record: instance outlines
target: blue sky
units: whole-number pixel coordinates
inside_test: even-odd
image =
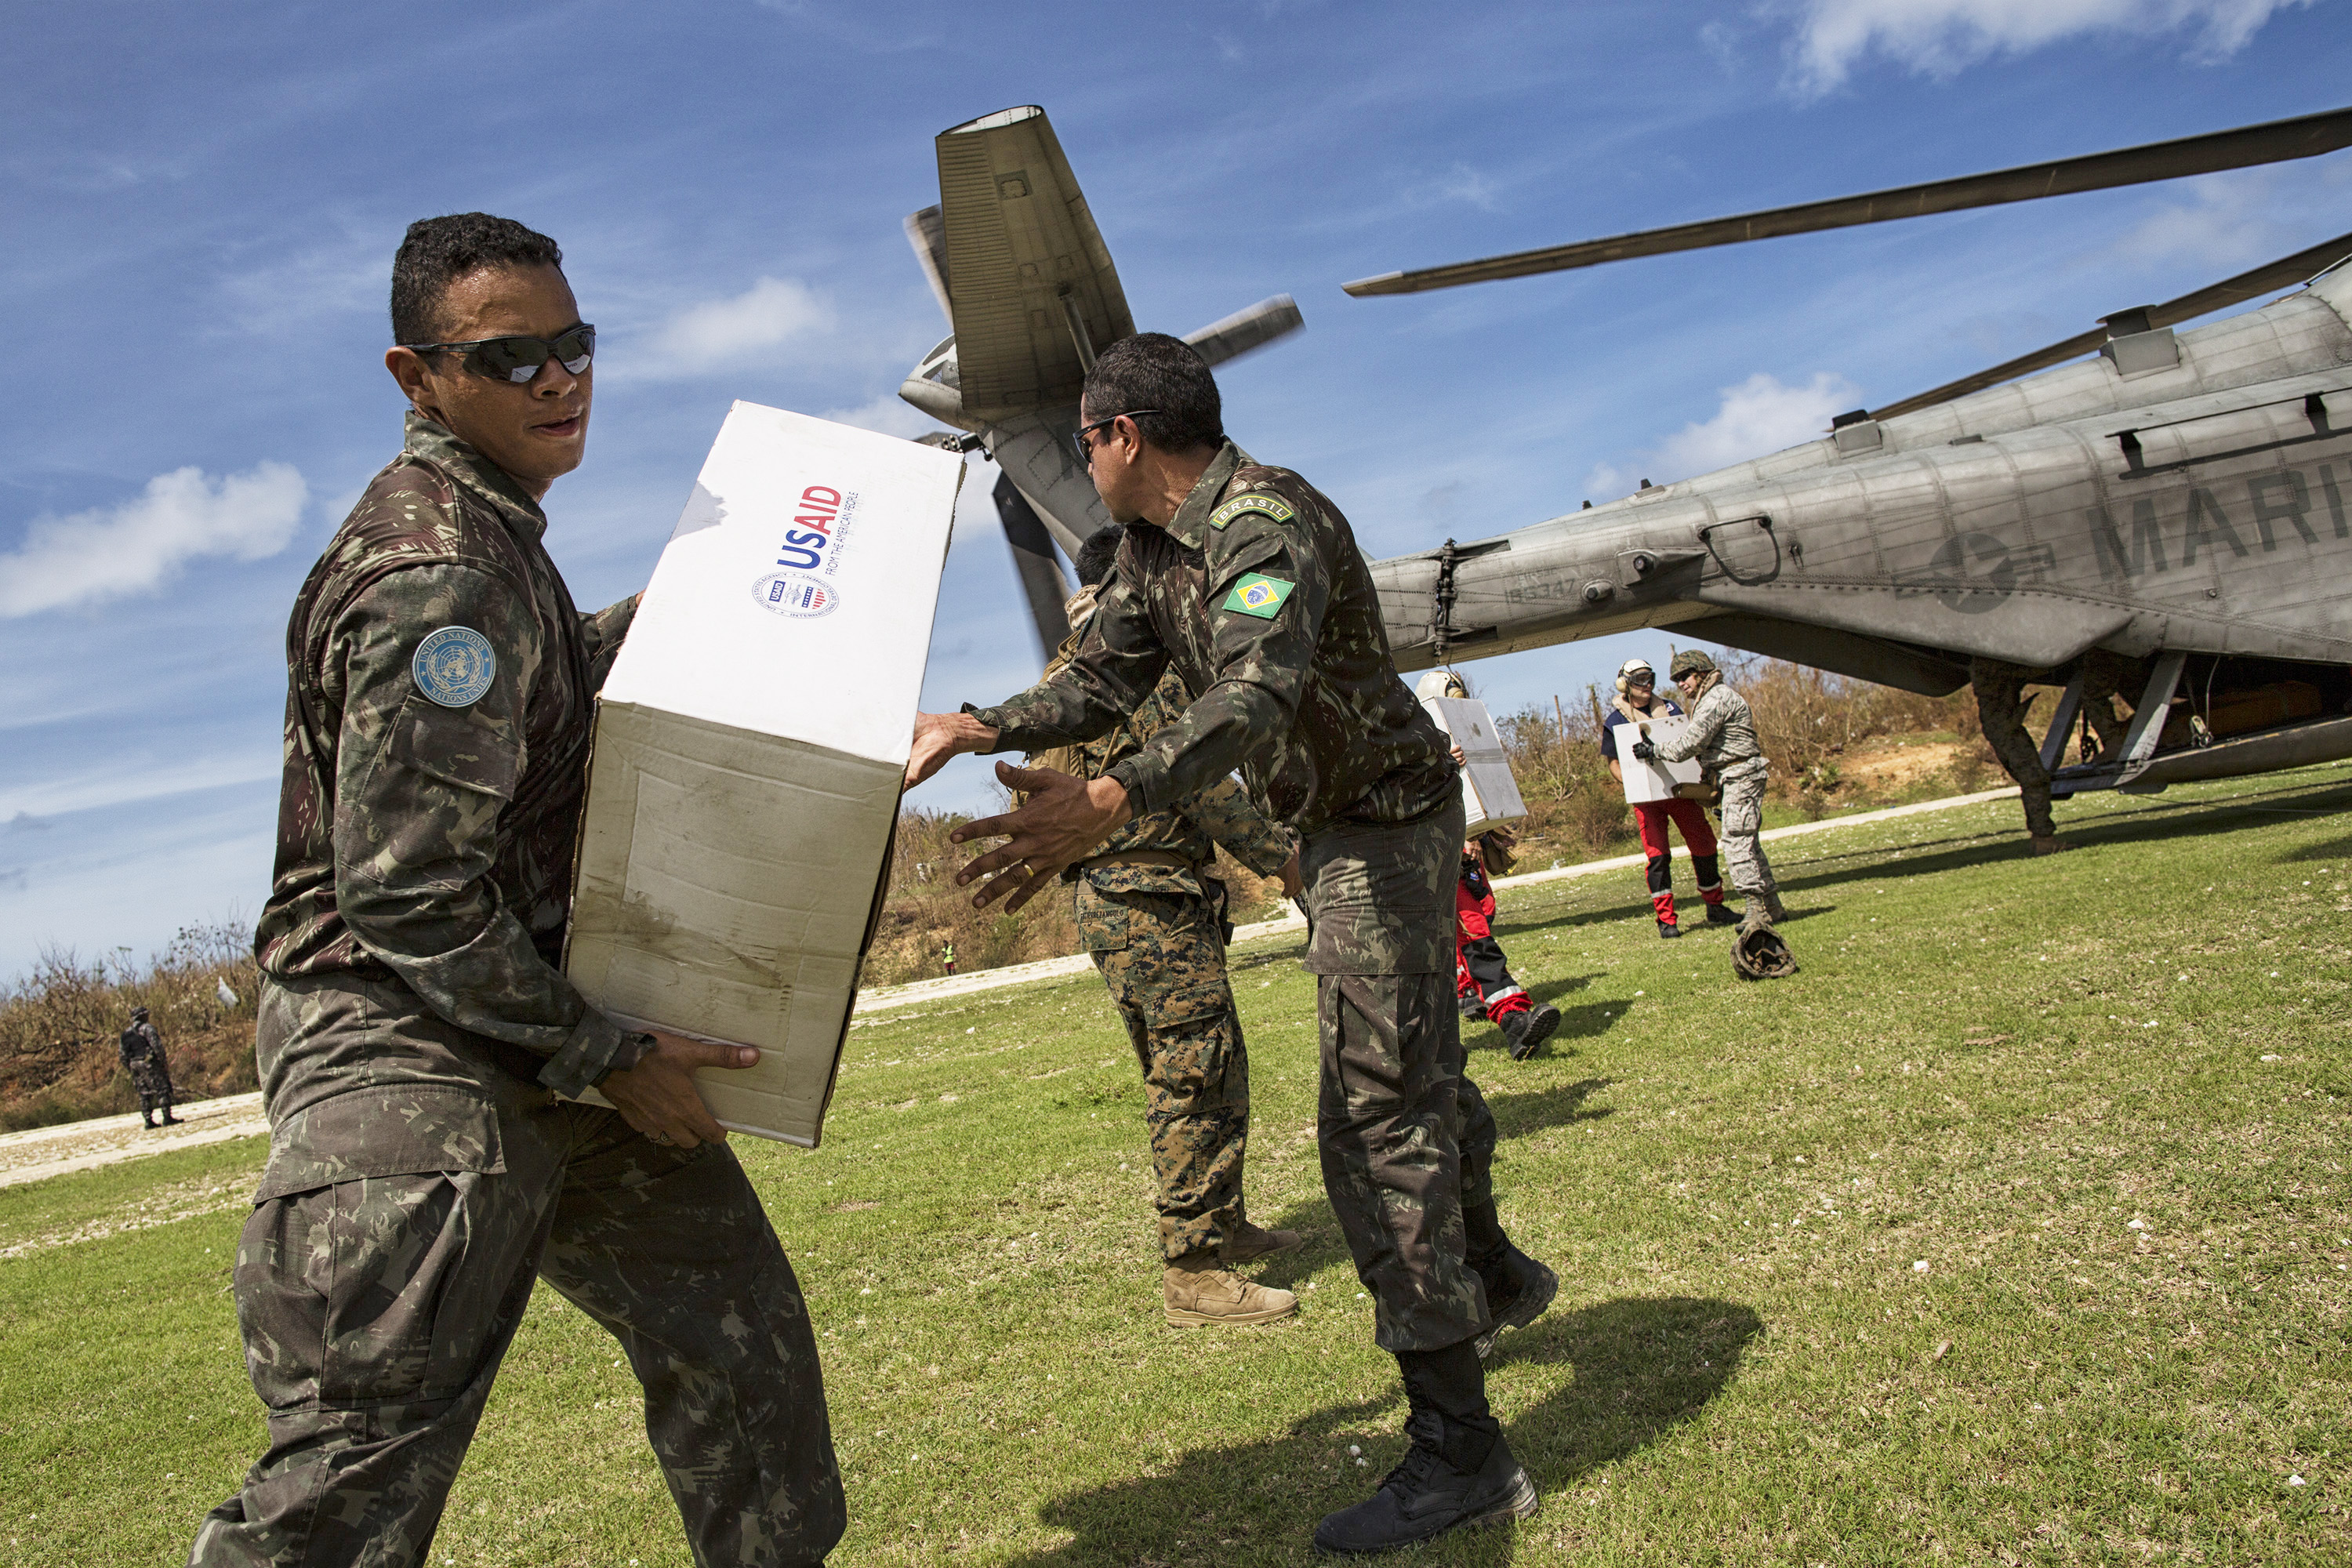
[[[400,403],[380,363],[390,255],[413,217],[484,207],[555,235],[602,348],[589,460],[551,494],[551,547],[585,605],[641,587],[729,402],[742,397],[911,435],[928,426],[893,396],[905,370],[946,330],[900,234],[902,215],[935,201],[934,133],[1013,103],[1047,107],[1145,326],[1182,332],[1278,290],[1297,296],[1307,330],[1225,372],[1229,426],[1257,456],[1298,468],[1341,503],[1373,556],[1484,535],[1809,437],[1838,409],[1885,402],[2352,227],[2352,156],[1402,299],[1349,300],[1338,284],[1366,274],[2192,133],[2343,104],[2352,43],[2341,0],[1782,0],[1759,5],[1217,3],[1160,7],[791,3],[142,5],[89,3],[15,9],[0,142],[0,304],[11,353],[0,415],[0,978],[21,972],[46,944],[145,952],[188,921],[256,913],[268,889],[290,597],[357,491],[398,447]],[[1012,570],[975,469],[942,597],[926,703],[998,700],[1036,673]],[[1580,688],[1647,643],[1618,638],[1470,666],[1499,710]],[[910,798],[935,807],[982,805],[990,784],[973,761]]]

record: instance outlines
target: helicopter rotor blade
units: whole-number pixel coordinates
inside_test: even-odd
[[[2118,312],[2105,321],[2115,324],[2131,317],[2130,330],[2154,330],[2193,319],[2304,282],[2352,256],[2352,234],[2346,234],[2161,304],[2144,308],[2145,328],[2136,319],[2144,312]],[[1955,399],[2097,350],[2114,333],[2112,326],[2105,325],[1870,413],[1872,419],[1885,420]]]
[[[2290,119],[2026,166],[1408,271],[1393,272],[1342,285],[1350,296],[1401,294],[1580,268],[1623,259],[2108,188],[2313,156],[2352,145],[2352,107]]]
[[[951,331],[954,322],[947,279],[947,258],[945,226],[941,208],[936,205],[908,215],[903,221],[904,231]]]
[[[1280,293],[1185,335],[1183,341],[1194,348],[1210,366],[1227,363],[1302,328],[1304,320],[1292,295]]]

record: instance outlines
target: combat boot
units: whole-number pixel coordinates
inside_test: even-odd
[[[1474,1343],[1479,1358],[1488,1357],[1505,1330],[1528,1326],[1546,1310],[1557,1296],[1559,1282],[1557,1273],[1505,1240],[1500,1248],[1486,1256],[1467,1260],[1482,1280],[1493,1324]]]
[[[1775,923],[1785,921],[1789,917],[1789,912],[1775,889],[1764,895],[1765,910],[1769,920]]]
[[[1398,1355],[1412,1408],[1405,1428],[1412,1447],[1370,1500],[1324,1517],[1314,1533],[1315,1546],[1324,1552],[1349,1554],[1379,1552],[1425,1541],[1461,1527],[1536,1514],[1539,1498],[1503,1436],[1485,1398],[1483,1371],[1466,1342],[1434,1352],[1402,1352]]]
[[[1659,938],[1668,940],[1678,939],[1680,932],[1676,922],[1665,920],[1658,920],[1657,923]]]
[[[1562,1018],[1559,1010],[1548,1004],[1540,1004],[1507,1015],[1498,1022],[1513,1060],[1527,1060],[1557,1028]]]
[[[1726,925],[1736,925],[1739,923],[1739,916],[1721,901],[1706,904],[1706,917],[1708,924]]]
[[[184,1125],[184,1121],[172,1115],[172,1104],[168,1100],[162,1106],[161,1116],[161,1125],[165,1126]]]
[[[1200,1248],[1166,1265],[1164,1287],[1166,1321],[1174,1326],[1241,1325],[1265,1323],[1291,1316],[1297,1311],[1297,1296],[1286,1290],[1261,1286],[1219,1266],[1214,1253]]]
[[[152,1119],[152,1112],[143,1106],[141,1110],[142,1127],[148,1130],[154,1130],[156,1125]]]
[[[1303,1234],[1288,1229],[1268,1230],[1244,1220],[1235,1226],[1222,1248],[1223,1262],[1229,1268],[1269,1255],[1292,1250],[1303,1245]]]

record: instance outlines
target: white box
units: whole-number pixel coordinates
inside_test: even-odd
[[[740,401],[727,417],[600,695],[566,950],[566,971],[589,999],[625,1023],[762,1049],[760,1065],[746,1070],[704,1069],[698,1084],[715,1118],[728,1128],[813,1147],[817,1143],[863,963],[879,911],[962,461],[934,447]]]
[[[1500,740],[1485,703],[1474,699],[1431,697],[1423,700],[1423,706],[1465,754],[1463,783],[1467,834],[1474,835],[1522,819],[1527,814]]]
[[[1679,762],[1644,761],[1632,755],[1632,747],[1641,737],[1641,726],[1631,723],[1617,728],[1617,744],[1625,795],[1629,804],[1647,804],[1673,798],[1676,783],[1696,784],[1702,783],[1702,765],[1695,759]],[[1641,721],[1654,742],[1678,736],[1688,724],[1687,717],[1662,716]]]

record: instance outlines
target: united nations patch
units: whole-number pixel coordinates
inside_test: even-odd
[[[1236,584],[1220,608],[1270,620],[1276,616],[1296,586],[1294,583],[1256,574],[1245,574]]]
[[[1277,522],[1286,522],[1296,515],[1293,508],[1278,499],[1268,495],[1252,493],[1236,497],[1218,506],[1207,520],[1213,528],[1222,530],[1235,518],[1247,512],[1258,512]]]
[[[497,657],[488,640],[471,627],[451,625],[431,633],[419,644],[412,660],[412,673],[418,689],[434,703],[447,708],[465,708],[478,700],[488,689],[497,673]]]

